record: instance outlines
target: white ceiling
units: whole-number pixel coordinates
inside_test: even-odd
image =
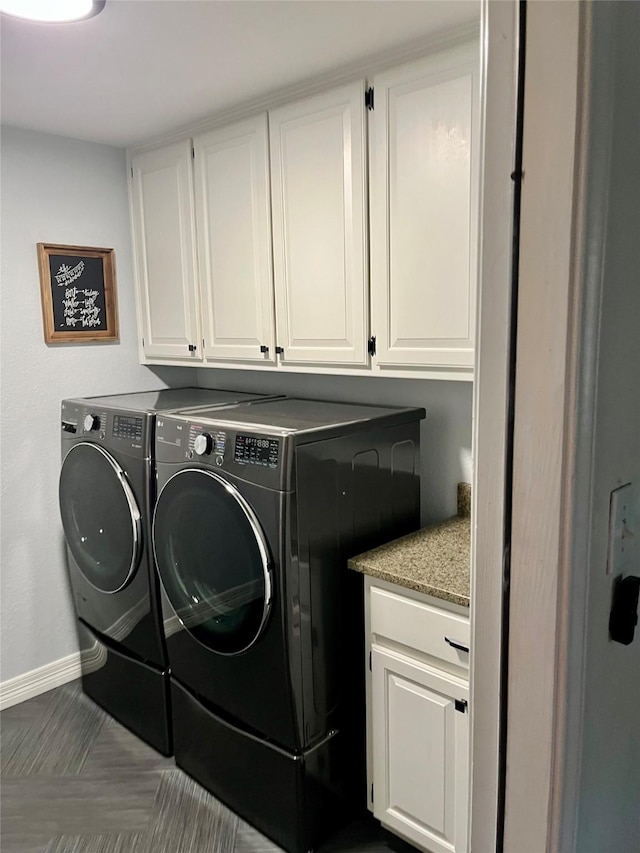
[[[219,111],[430,35],[479,18],[479,0],[230,0],[107,0],[104,11],[95,18],[71,24],[37,24],[0,16],[1,120],[6,124],[124,147],[207,117]]]

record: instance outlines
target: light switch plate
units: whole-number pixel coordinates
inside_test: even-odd
[[[607,565],[607,574],[615,575],[631,573],[636,574],[640,563],[640,492],[637,486],[631,482],[611,492],[609,526],[609,547]]]

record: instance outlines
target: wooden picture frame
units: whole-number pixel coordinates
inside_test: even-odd
[[[114,249],[55,244],[37,243],[44,337],[46,343],[114,342],[119,340]]]

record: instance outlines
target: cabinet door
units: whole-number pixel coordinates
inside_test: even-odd
[[[477,42],[440,53],[431,57],[374,77],[374,109],[370,116],[372,333],[377,337],[377,364],[392,366],[431,366],[441,369],[472,368],[474,360],[477,246],[479,99],[478,48]]]
[[[467,706],[468,688],[465,682],[432,669],[417,662],[374,646],[372,653],[372,704],[374,815],[384,824],[422,849],[436,853],[463,853],[467,848],[469,719]],[[455,709],[457,700],[462,710]]]
[[[256,360],[274,362],[274,322],[269,192],[267,115],[262,115],[194,138],[196,215],[205,359]],[[261,352],[261,347],[268,347],[268,352]]]
[[[282,362],[366,365],[368,361],[366,342],[368,331],[368,297],[366,277],[366,218],[364,126],[364,84],[360,82],[270,112],[274,266],[278,345],[283,348]]]
[[[144,342],[144,353],[147,357],[197,361],[201,358],[197,306],[196,256],[193,204],[191,143],[187,140],[132,157],[133,179],[132,202],[134,246],[141,331]]]

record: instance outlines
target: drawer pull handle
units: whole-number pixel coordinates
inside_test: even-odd
[[[468,653],[470,651],[469,647],[464,645],[460,642],[454,640],[446,636],[444,638],[446,643],[452,647],[458,650]]]

